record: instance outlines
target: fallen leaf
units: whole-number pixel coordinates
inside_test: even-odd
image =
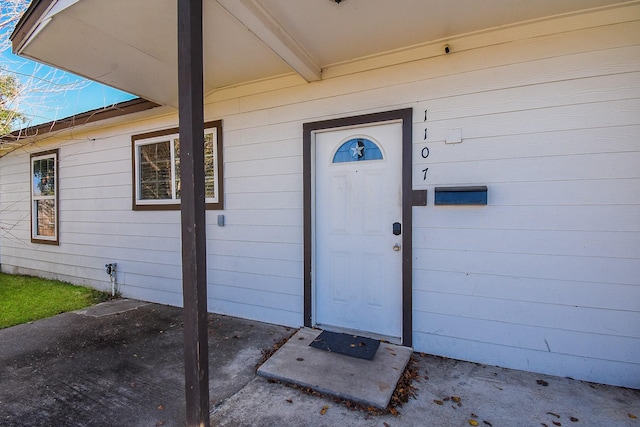
[[[571,422],[578,422],[579,420],[578,418],[571,416],[570,419]]]
[[[483,421],[484,424],[490,426],[488,427],[492,427],[492,424],[489,422],[485,420],[486,421]]]
[[[454,402],[459,403],[460,403],[461,399],[459,396],[452,396],[451,398]]]
[[[476,420],[472,419],[468,420],[468,423],[472,426],[478,426],[479,424]]]
[[[160,405],[156,408],[159,410],[163,410],[164,409],[163,405]]]
[[[443,401],[439,400],[434,400],[434,404],[435,403],[439,405],[443,405],[444,403]]]
[[[474,418],[478,418],[478,417],[475,413],[471,413],[471,417]]]
[[[384,422],[383,421],[383,425],[386,427],[390,427],[390,425],[388,423]]]
[[[540,424],[544,427],[549,427],[547,424],[543,423]]]
[[[535,382],[539,385],[545,386],[545,387],[549,385],[550,384],[546,381],[542,380],[538,380]]]
[[[552,421],[553,424],[557,426],[561,426],[562,424],[560,422],[556,421]]]
[[[155,424],[156,426],[157,427],[162,426],[166,423],[163,421],[159,421]]]
[[[289,403],[293,403],[292,399],[286,399],[286,402]]]
[[[628,414],[629,418],[633,419],[637,419],[637,416],[631,413]]]
[[[447,397],[443,398],[443,401],[449,401],[450,399],[450,397]]]
[[[562,417],[558,414],[551,412],[547,412],[548,415],[551,415],[557,417],[555,418],[560,418]]]
[[[324,415],[327,411],[329,408],[330,407],[326,405],[324,406],[323,406],[320,412],[321,415]]]
[[[304,361],[304,358],[300,357],[299,357],[295,360],[300,361]]]
[[[390,408],[389,411],[392,415],[397,416],[399,414],[397,410],[394,408]]]

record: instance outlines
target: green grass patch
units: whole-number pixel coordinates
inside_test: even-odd
[[[35,277],[15,275],[0,273],[0,329],[56,315],[61,313],[80,309],[110,299],[110,294],[85,287],[72,285],[67,283]]]

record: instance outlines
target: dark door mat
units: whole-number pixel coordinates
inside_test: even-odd
[[[361,359],[372,360],[375,355],[380,343],[378,340],[348,334],[323,331],[308,346],[327,351],[338,353]]]

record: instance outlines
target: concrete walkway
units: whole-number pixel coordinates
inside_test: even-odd
[[[417,397],[398,409],[399,415],[372,416],[365,412],[350,410],[343,405],[328,399],[306,395],[295,389],[276,383],[271,383],[260,377],[254,379],[238,393],[216,408],[212,418],[212,425],[221,426],[364,426],[404,426],[421,427],[442,426],[469,427],[473,420],[483,427],[514,427],[595,426],[599,427],[640,426],[640,419],[632,419],[630,415],[640,417],[640,391],[588,383],[567,379],[435,357],[416,355],[421,379],[414,385],[418,388]]]
[[[117,300],[74,313],[67,313],[27,324],[0,330],[0,427],[70,427],[183,426],[185,417],[182,310],[178,308],[125,300]],[[255,366],[262,356],[261,351],[293,333],[292,329],[229,317],[211,315],[210,320],[209,344],[210,360],[210,391],[212,406],[231,397],[255,377]]]
[[[210,321],[210,375],[212,425],[233,426],[469,426],[472,420],[482,426],[623,426],[640,427],[640,400],[640,391],[620,388],[415,354],[420,381],[415,383],[418,396],[399,409],[399,415],[371,415],[366,412],[351,410],[331,399],[304,394],[300,390],[256,376],[255,367],[265,349],[296,332],[288,328],[211,314]],[[69,313],[0,331],[0,426],[184,426],[184,381],[183,377],[181,309],[122,300],[109,303],[81,314]]]

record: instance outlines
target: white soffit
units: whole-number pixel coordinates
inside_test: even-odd
[[[284,28],[255,0],[217,0],[224,8],[267,46],[293,69],[307,81],[316,81],[321,79],[321,69],[314,60],[294,38],[290,36]]]
[[[620,3],[619,0],[382,0],[343,0],[338,4],[333,0],[259,0],[263,6],[310,54],[322,67],[455,36],[530,20]]]
[[[332,65],[468,33],[546,17],[620,3],[616,0],[345,0],[338,4],[333,0],[204,0],[204,22],[205,94],[220,88],[296,72],[307,81],[320,80],[322,68]],[[19,49],[22,55],[118,88],[164,105],[177,107],[177,0],[58,0]]]
[[[160,104],[177,107],[177,0],[81,0],[68,7],[48,15],[46,27],[31,37],[24,45],[21,54],[34,59],[132,93]],[[204,0],[204,15],[205,93],[224,87],[292,72],[291,68],[235,19],[230,16],[215,0]]]

